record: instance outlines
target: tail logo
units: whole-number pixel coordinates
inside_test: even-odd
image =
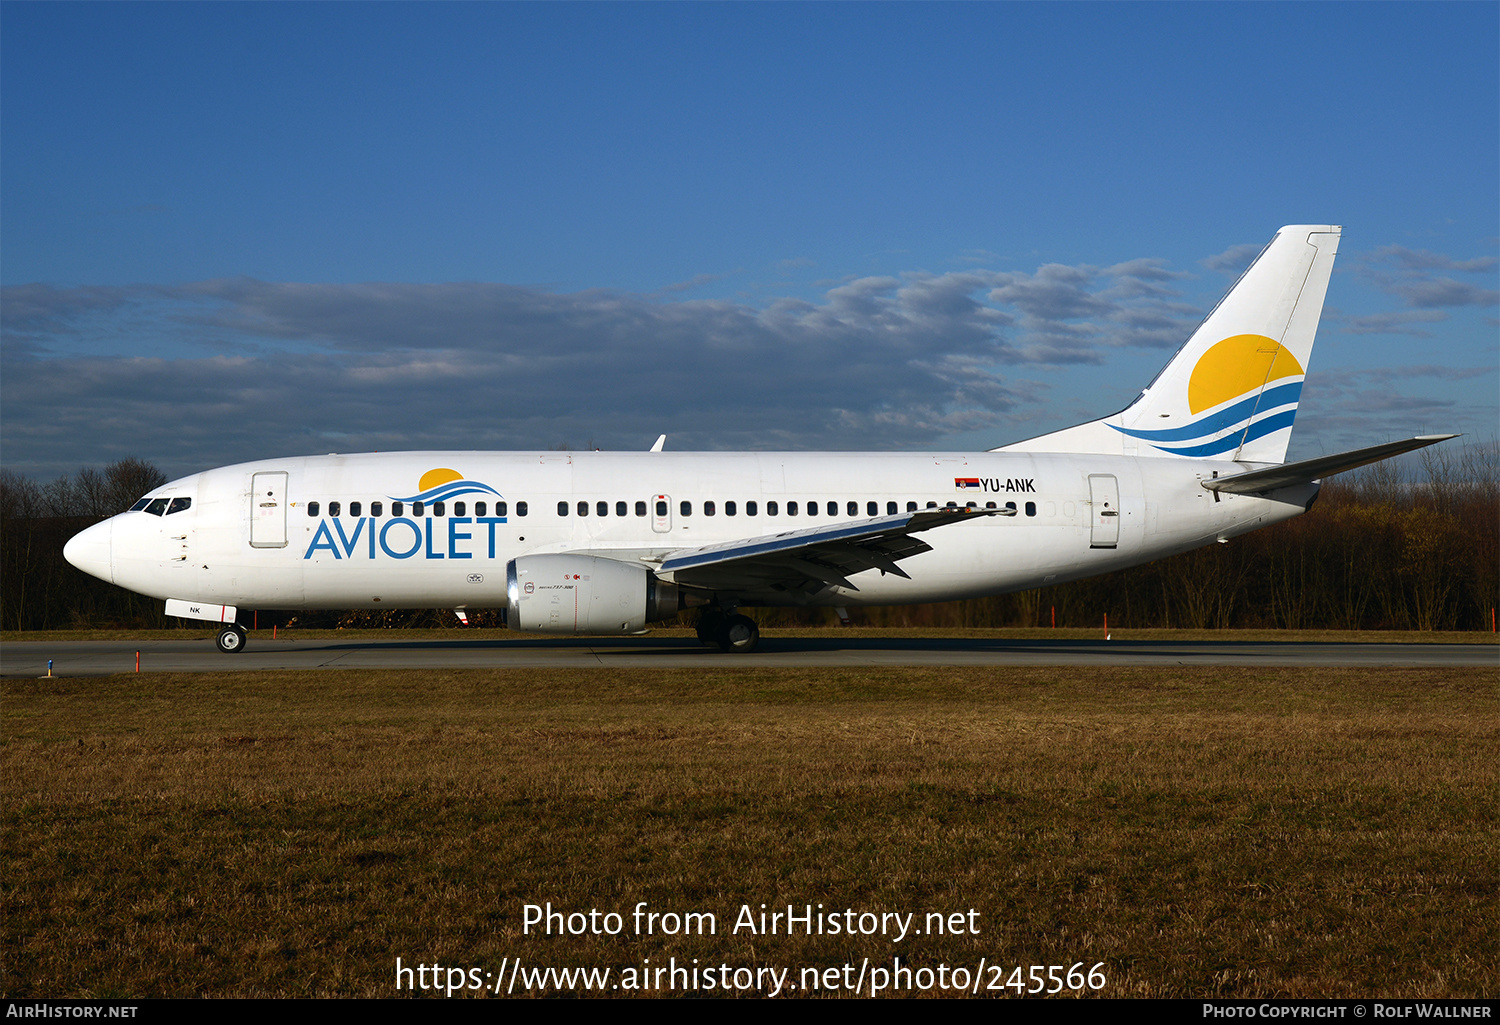
[[[1186,426],[1157,430],[1114,427],[1117,431],[1147,441],[1160,451],[1178,455],[1198,457],[1220,455],[1237,449],[1244,444],[1293,424],[1305,371],[1295,356],[1270,337],[1251,333],[1226,337],[1209,348],[1197,361],[1188,381],[1188,409],[1193,418]]]
[[[1304,376],[1304,369],[1293,355],[1272,339],[1262,335],[1246,334],[1225,338],[1208,349],[1196,364],[1190,378],[1188,390],[1190,411],[1195,415],[1282,378]]]

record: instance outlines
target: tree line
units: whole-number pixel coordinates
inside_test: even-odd
[[[1112,574],[1048,588],[968,601],[849,610],[857,624],[899,627],[1095,627],[1107,616],[1112,628],[1216,628],[1490,630],[1500,585],[1500,457],[1490,444],[1459,449],[1429,448],[1415,471],[1389,461],[1326,481],[1312,511],[1293,520],[1219,544]],[[131,459],[42,483],[0,470],[0,630],[171,626],[160,601],[133,594],[76,570],[61,557],[66,540],[95,521],[129,508],[138,497],[165,482],[165,474],[147,462]],[[454,626],[450,610],[263,611],[258,623],[323,627]],[[834,621],[831,609],[764,609],[756,614],[762,626],[815,625]],[[470,609],[469,618],[475,626],[500,625],[499,610]]]

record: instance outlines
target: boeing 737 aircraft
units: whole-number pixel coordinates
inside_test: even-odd
[[[760,632],[741,607],[909,604],[991,595],[1069,581],[1154,560],[1289,519],[1312,507],[1323,477],[1455,436],[1426,436],[1296,463],[1283,463],[1341,231],[1337,225],[1283,227],[1142,394],[1122,412],[1045,436],[980,453],[669,453],[658,443],[650,452],[408,452],[271,459],[210,470],[171,482],[69,541],[64,556],[84,572],[166,602],[166,614],[219,623],[218,647],[236,653],[247,641],[236,610],[431,607],[503,607],[512,629],[553,634],[634,633],[697,606],[699,638],[730,651],[753,651]]]

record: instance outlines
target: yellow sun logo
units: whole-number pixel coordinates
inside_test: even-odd
[[[1189,409],[1194,414],[1212,408],[1282,378],[1305,375],[1305,371],[1294,355],[1269,337],[1253,334],[1243,334],[1223,339],[1207,350],[1194,367],[1188,386]]]
[[[449,482],[463,479],[462,474],[450,468],[435,468],[422,475],[419,482],[419,491],[423,492]]]

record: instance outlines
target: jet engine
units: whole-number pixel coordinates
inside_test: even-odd
[[[507,564],[507,625],[514,630],[555,634],[602,633],[628,634],[644,630],[645,623],[670,618],[684,607],[706,603],[696,595],[684,595],[676,585],[661,580],[646,567],[605,558],[571,554],[522,556]]]

